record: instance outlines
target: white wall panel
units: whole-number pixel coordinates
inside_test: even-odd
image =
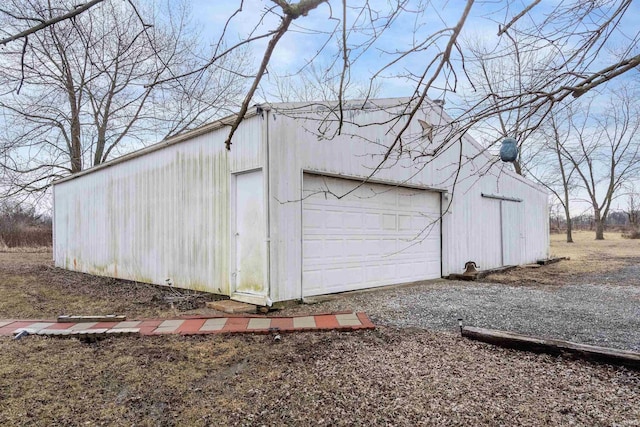
[[[525,255],[526,251],[526,245],[524,221],[524,203],[504,200],[500,202],[501,206],[501,220],[502,252],[502,265],[519,265],[527,262]]]
[[[492,204],[480,195],[486,193],[522,199],[520,214],[505,213],[508,230],[519,226],[521,245],[513,241],[513,254],[519,249],[523,262],[531,262],[548,256],[548,238],[547,194],[537,186],[510,172],[509,167],[484,154],[476,143],[466,136],[440,152],[437,157],[419,156],[421,147],[428,153],[442,141],[438,135],[433,143],[422,139],[422,129],[416,120],[411,122],[401,142],[394,140],[400,129],[406,125],[406,115],[396,121],[400,100],[378,100],[361,110],[345,110],[345,121],[338,135],[338,123],[323,121],[327,117],[336,117],[336,113],[324,108],[303,108],[278,105],[244,121],[235,135],[231,151],[223,148],[228,127],[200,134],[182,142],[170,144],[55,185],[55,261],[57,266],[91,273],[161,284],[169,279],[177,286],[229,294],[232,263],[230,174],[262,167],[265,175],[265,196],[268,201],[268,252],[270,297],[274,301],[296,299],[302,295],[302,227],[303,171],[364,180],[372,174],[382,183],[446,190],[443,200],[442,241],[443,275],[463,271],[465,261],[474,260],[484,269],[501,265],[500,249],[499,203]],[[395,227],[399,230],[417,229],[416,219],[405,215],[375,215],[356,218],[342,212],[343,227]],[[376,269],[363,269],[355,265],[348,272],[354,279],[371,275],[401,279],[402,273],[383,266]],[[447,122],[439,107],[427,106],[415,117],[431,123]],[[343,245],[345,253],[359,250],[357,241],[323,242],[327,245]],[[386,149],[395,143],[403,145],[378,169]],[[327,228],[332,227],[331,213],[322,212]],[[366,251],[376,249],[373,245],[360,248]],[[458,174],[459,158],[464,164]]]
[[[230,270],[230,197],[229,178],[231,172],[263,166],[262,119],[258,116],[246,120],[239,129],[231,153],[225,149],[224,144],[228,129],[224,128],[207,133],[186,141],[166,146],[126,161],[107,166],[55,185],[55,212],[54,225],[56,232],[54,255],[56,266],[88,273],[158,284],[172,284],[178,287],[228,294]]]

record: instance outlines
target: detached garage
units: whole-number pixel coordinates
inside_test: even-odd
[[[223,294],[238,300],[263,305],[317,295],[438,278],[462,271],[466,261],[473,260],[482,268],[532,262],[548,256],[547,193],[532,182],[512,173],[466,134],[442,144],[449,119],[438,104],[423,105],[414,123],[399,114],[407,99],[385,99],[347,105],[343,124],[339,129],[334,106],[324,103],[257,105],[238,128],[230,152],[223,146],[232,116],[54,183],[54,256],[56,266],[88,273]],[[395,135],[407,125],[399,145]],[[392,145],[392,155],[383,156]]]

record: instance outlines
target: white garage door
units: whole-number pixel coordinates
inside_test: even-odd
[[[359,185],[358,181],[304,174],[303,223],[303,296],[309,296],[437,278],[441,276],[440,222],[440,194],[431,191],[375,184],[366,184],[346,196],[341,197]]]

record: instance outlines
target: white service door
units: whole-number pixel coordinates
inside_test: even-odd
[[[503,265],[519,265],[523,263],[525,250],[525,234],[524,202],[501,201],[502,235],[502,243]]]
[[[366,184],[344,197],[340,197],[359,185],[358,181],[304,174],[303,185],[303,297],[437,278],[441,277],[440,212],[440,194],[423,190],[376,184]]]
[[[264,209],[264,190],[262,169],[236,175],[236,188],[235,197],[236,201],[235,218],[236,267],[235,274],[235,292],[256,295],[266,295],[266,221]]]

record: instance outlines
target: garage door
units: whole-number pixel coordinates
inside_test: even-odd
[[[437,278],[441,277],[440,248],[440,194],[423,190],[376,184],[367,184],[344,196],[359,185],[359,181],[304,174],[303,223],[303,296],[309,296]]]

